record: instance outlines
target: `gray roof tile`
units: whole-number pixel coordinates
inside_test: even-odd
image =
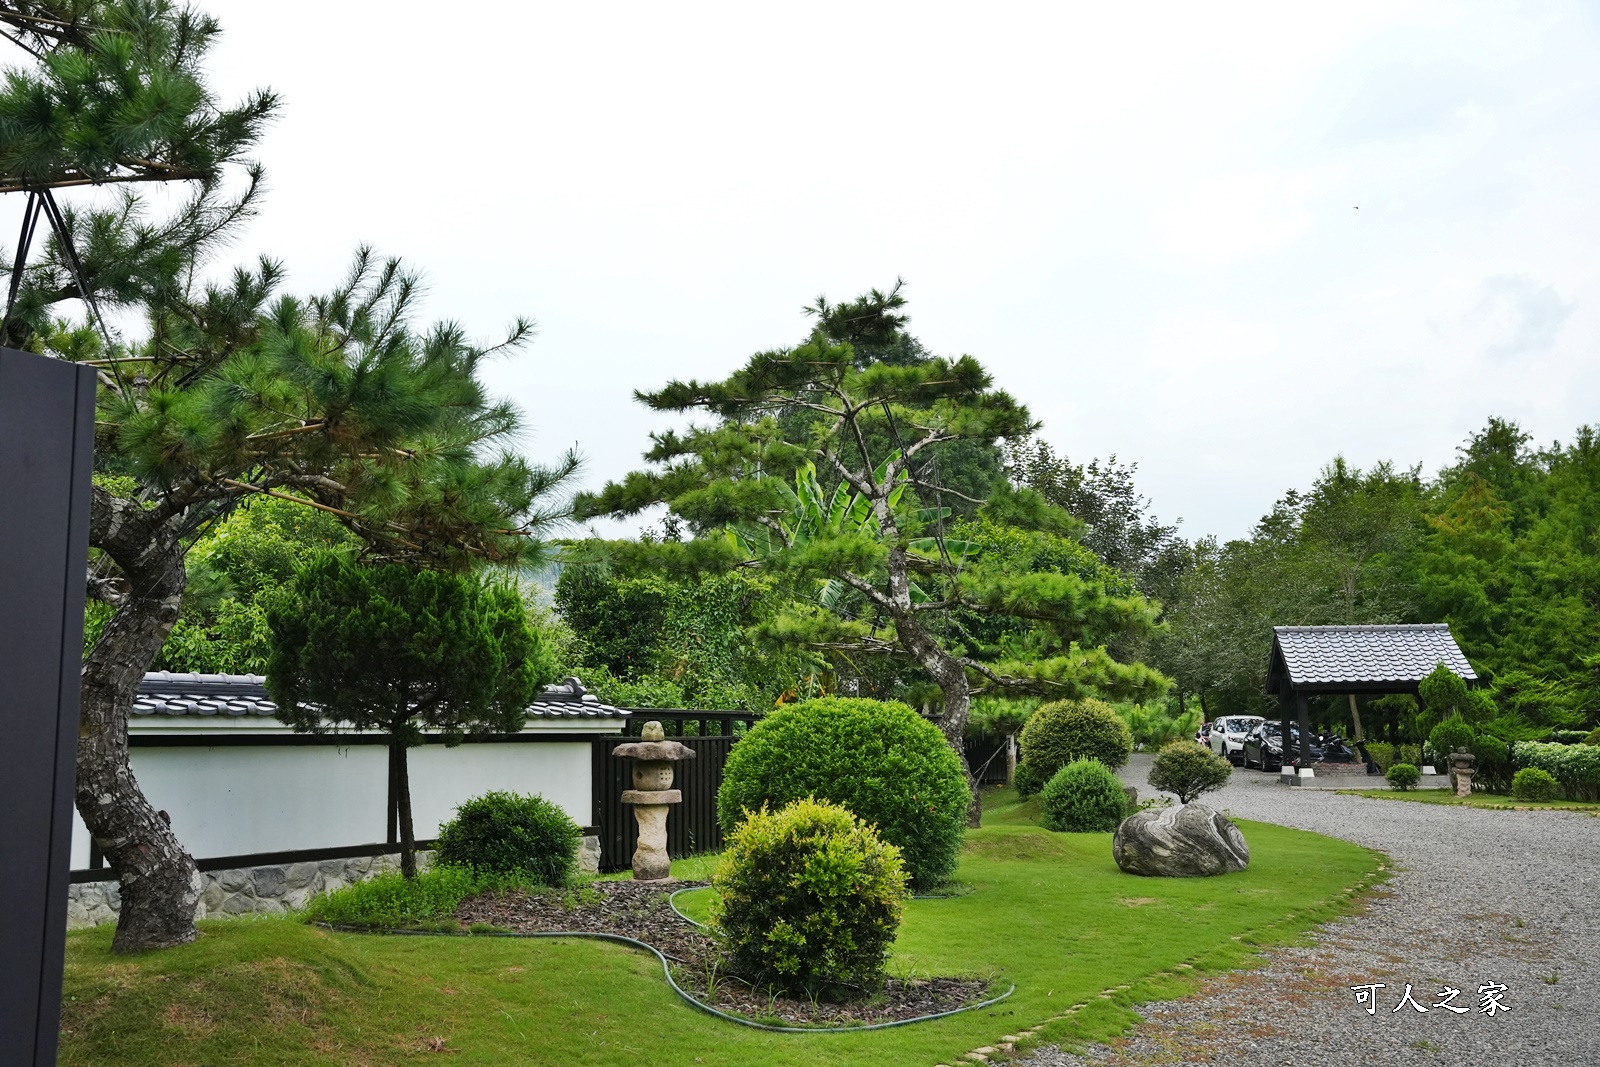
[[[1294,686],[1390,683],[1416,684],[1441,662],[1466,681],[1476,680],[1477,675],[1444,623],[1349,626],[1274,626],[1275,661],[1279,652]]]
[[[142,681],[132,711],[135,716],[249,716],[272,717],[277,708],[266,693],[264,676],[159,672],[148,672]],[[602,703],[594,694],[587,693],[575,677],[547,688],[530,704],[527,712],[529,719],[612,719],[629,717],[631,712]]]

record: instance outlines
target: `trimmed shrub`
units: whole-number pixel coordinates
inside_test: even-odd
[[[1554,776],[1543,770],[1536,767],[1526,767],[1516,772],[1512,780],[1512,793],[1515,798],[1532,801],[1553,801],[1560,797],[1560,785]]]
[[[884,841],[873,828],[840,806],[804,798],[773,814],[764,808],[750,814],[733,832],[712,877],[711,930],[732,969],[752,982],[816,996],[837,994],[839,986],[879,987],[903,911],[908,882],[900,850]]]
[[[1480,731],[1469,746],[1475,757],[1473,784],[1489,792],[1503,793],[1511,787],[1515,768],[1511,760],[1510,745],[1503,739]]]
[[[876,828],[884,840],[900,849],[913,885],[919,890],[933,887],[952,871],[957,860],[971,796],[959,760],[938,729],[903,703],[850,698],[819,698],[776,710],[760,720],[730,752],[718,796],[718,818],[724,833],[732,833],[746,814],[766,806],[773,810],[809,797],[843,806]]]
[[[1572,730],[1566,729],[1554,729],[1549,732],[1548,741],[1566,744],[1591,743],[1598,743],[1589,740],[1600,734],[1600,729],[1593,732],[1581,729]]]
[[[460,804],[455,817],[441,828],[437,840],[437,863],[466,868],[480,875],[516,876],[541,885],[560,885],[575,873],[577,852],[581,842],[582,830],[561,808],[540,796],[492,791]]]
[[[1420,769],[1412,763],[1397,763],[1392,766],[1386,774],[1386,778],[1394,788],[1400,791],[1408,791],[1416,785],[1420,778]]]
[[[1025,800],[1039,793],[1050,778],[1035,770],[1031,764],[1019,763],[1014,774],[1013,783],[1021,799]]]
[[[1428,737],[1428,744],[1433,754],[1436,764],[1448,762],[1449,754],[1459,748],[1464,748],[1470,750],[1476,735],[1471,726],[1459,716],[1451,716],[1433,728]]]
[[[1422,750],[1420,745],[1408,744],[1402,744],[1396,747],[1394,755],[1396,761],[1409,763],[1420,766],[1422,762]]]
[[[1061,768],[1079,759],[1095,759],[1108,769],[1114,770],[1126,764],[1133,748],[1132,735],[1126,723],[1108,703],[1094,699],[1057,701],[1043,705],[1031,716],[1022,731],[1019,739],[1022,761],[1033,766],[1038,777],[1048,782]]]
[[[1110,769],[1095,759],[1077,760],[1058,770],[1042,790],[1041,809],[1045,828],[1059,832],[1113,832],[1127,814],[1128,798],[1120,781]]]
[[[307,906],[306,917],[311,921],[342,925],[366,926],[381,929],[403,927],[450,918],[462,900],[480,890],[479,880],[467,868],[435,866],[409,879],[397,871],[385,873],[316,898]]]
[[[1378,767],[1381,772],[1386,772],[1396,761],[1396,746],[1386,742],[1366,742],[1365,747],[1370,758]]]
[[[1162,748],[1155,757],[1148,779],[1149,784],[1156,789],[1177,795],[1180,804],[1186,804],[1202,794],[1221,788],[1231,775],[1232,765],[1227,759],[1219,756],[1187,739],[1172,741]]]
[[[1519,768],[1535,767],[1545,771],[1555,778],[1569,800],[1600,801],[1600,746],[1586,745],[1565,745],[1542,742],[1519,742],[1513,748],[1513,760]]]

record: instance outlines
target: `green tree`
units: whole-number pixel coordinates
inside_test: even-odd
[[[772,642],[851,657],[887,656],[915,663],[941,691],[938,725],[965,765],[963,742],[975,677],[982,686],[1072,693],[1089,677],[1097,688],[1136,692],[1161,687],[1159,674],[1067,639],[1114,621],[1126,629],[1153,625],[1153,610],[1141,599],[1119,599],[1073,573],[1013,573],[969,563],[948,534],[946,509],[925,504],[953,493],[923,461],[928,450],[956,441],[988,446],[1031,433],[1036,426],[1024,406],[1000,389],[973,357],[861,365],[852,342],[835,342],[820,328],[797,348],[758,353],[734,374],[719,382],[677,381],[637,398],[656,411],[708,413],[716,424],[657,434],[646,459],[655,465],[578,502],[579,513],[629,515],[661,502],[698,532],[736,529],[738,536],[650,546],[656,557],[679,566],[761,567],[820,590],[816,600],[778,617],[762,631]],[[970,654],[948,623],[955,611],[973,611],[1052,623],[1062,641],[1054,654],[988,662]],[[875,336],[894,338],[905,319],[887,299],[867,298],[861,314],[876,316]],[[816,472],[830,471],[840,482],[830,495]],[[806,412],[800,433],[789,414]]]
[[[396,775],[402,870],[406,877],[415,877],[415,837],[410,797],[407,750],[421,743],[424,729],[441,732],[447,744],[458,744],[467,736],[519,732],[526,720],[526,709],[540,687],[556,678],[554,661],[529,623],[517,590],[470,577],[393,564],[366,567],[334,555],[312,562],[296,579],[293,597],[278,601],[267,613],[274,644],[267,671],[267,687],[278,707],[277,716],[301,731],[380,730],[386,734]]]
[[[122,904],[114,948],[131,951],[192,941],[199,882],[192,859],[139,789],[129,768],[126,722],[140,683],[179,618],[186,582],[185,551],[197,534],[243,499],[269,495],[333,514],[362,544],[365,558],[448,568],[526,558],[565,509],[543,503],[577,464],[571,456],[546,470],[504,451],[519,427],[516,411],[489,399],[477,373],[488,353],[449,324],[421,333],[413,325],[417,280],[397,262],[380,263],[363,251],[347,280],[325,295],[303,300],[281,295],[282,267],[269,260],[209,283],[202,268],[254,204],[260,173],[244,159],[276,101],[264,92],[231,109],[218,106],[203,77],[203,59],[217,32],[215,21],[161,2],[67,2],[0,5],[0,21],[33,58],[32,67],[10,71],[0,94],[0,188],[33,192],[28,211],[40,211],[43,192],[86,184],[184,180],[194,192],[174,214],[159,218],[133,193],[103,211],[64,212],[39,264],[14,263],[17,294],[4,334],[8,344],[92,365],[98,370],[97,482],[91,499],[89,595],[110,610],[84,660],[76,791],[78,812],[119,876]],[[112,338],[63,312],[79,301],[137,311],[145,324],[137,337]],[[243,198],[223,199],[223,169],[244,166],[247,179]],[[507,343],[524,343],[530,327],[519,322]]]
[[[297,570],[322,553],[335,550],[355,554],[361,544],[332,514],[289,501],[259,496],[239,502],[234,511],[208,528],[191,546],[185,560],[187,579],[182,610],[155,663],[155,670],[234,674],[263,674],[271,649],[266,606],[292,584]]]

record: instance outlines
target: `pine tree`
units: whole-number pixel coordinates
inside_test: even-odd
[[[334,515],[363,543],[365,560],[451,571],[527,559],[565,510],[545,500],[577,467],[571,453],[549,468],[533,466],[506,450],[520,426],[517,411],[488,397],[477,372],[489,353],[449,323],[421,332],[413,324],[418,280],[400,264],[360,252],[346,281],[322,296],[301,299],[281,294],[283,269],[269,259],[210,284],[200,272],[233,225],[253,210],[260,172],[244,158],[276,103],[270,93],[257,93],[237,108],[221,109],[204,83],[200,63],[217,30],[215,21],[160,1],[29,3],[0,1],[0,24],[39,61],[33,71],[11,71],[0,93],[0,188],[37,192],[78,185],[183,180],[195,190],[187,205],[159,220],[133,192],[110,208],[64,213],[41,263],[13,271],[15,296],[5,342],[98,368],[96,484],[91,503],[90,596],[113,611],[84,657],[76,797],[79,814],[120,878],[122,906],[113,948],[134,951],[192,941],[200,881],[193,861],[134,781],[128,759],[127,719],[140,683],[178,617],[186,582],[185,549],[210,523],[258,497],[273,496]],[[64,313],[78,301],[138,309],[147,325],[141,337],[120,340]],[[244,195],[223,199],[219,179],[229,164],[245,167]],[[530,324],[518,322],[502,347],[518,347],[531,336]]]
[[[1119,598],[1076,574],[987,565],[948,533],[951,495],[1014,523],[1075,525],[1036,495],[997,488],[994,501],[952,490],[925,461],[932,450],[958,443],[984,450],[1031,433],[1037,424],[971,356],[873,362],[820,327],[799,347],[754,354],[740,370],[720,382],[675,381],[636,398],[656,411],[709,413],[715,424],[658,434],[646,459],[654,465],[577,502],[578,513],[629,515],[661,502],[703,536],[691,541],[638,546],[670,566],[762,566],[817,588],[817,595],[763,628],[770,640],[849,657],[884,656],[914,662],[941,691],[938,725],[965,765],[964,736],[974,684],[1010,692],[1155,691],[1165,681],[1142,665],[1118,663],[1099,648],[1081,648],[1072,638],[1107,625],[1137,629],[1152,626],[1154,609],[1139,597]],[[1049,624],[1051,640],[1005,659],[985,655],[958,625],[962,612]],[[861,336],[894,352],[904,326],[903,299],[893,290],[846,304]],[[815,310],[825,319],[839,309],[820,301]],[[825,472],[839,483],[830,494],[821,479]]]

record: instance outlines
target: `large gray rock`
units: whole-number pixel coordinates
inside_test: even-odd
[[[1249,849],[1241,832],[1226,816],[1197,803],[1139,812],[1125,819],[1115,833],[1113,844],[1114,858],[1121,869],[1128,873],[1148,876],[1187,877],[1211,876],[1246,869],[1249,861]]]

